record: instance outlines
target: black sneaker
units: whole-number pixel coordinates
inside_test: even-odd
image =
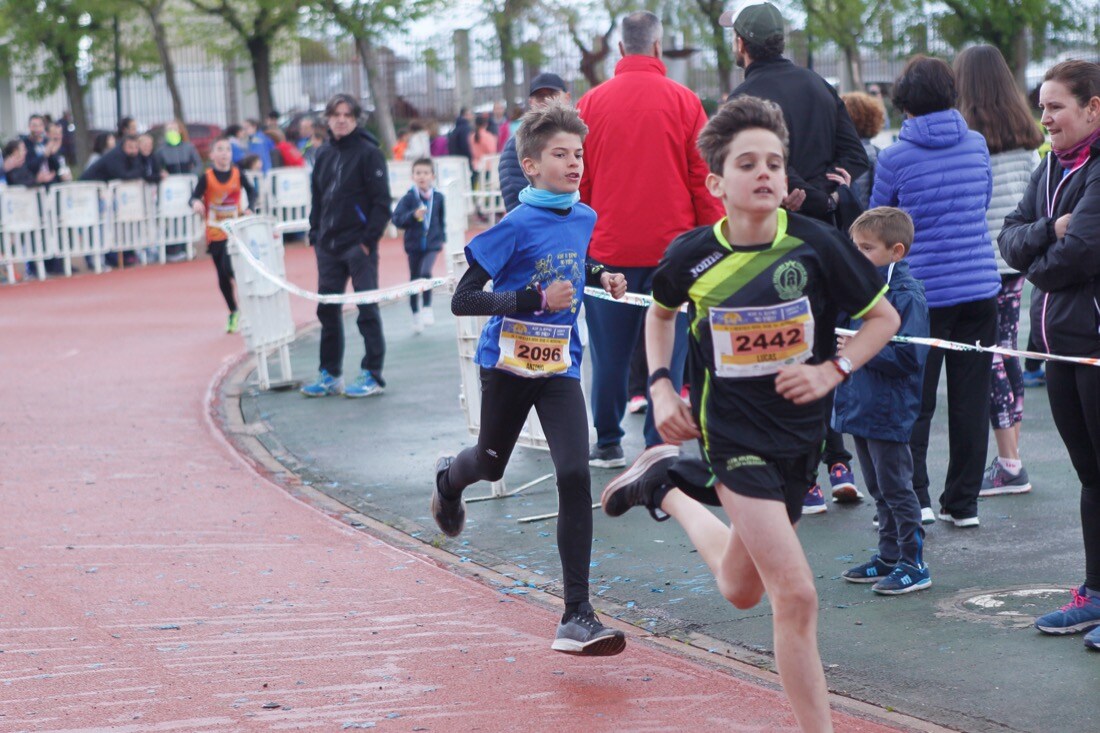
[[[621,516],[633,506],[645,506],[656,520],[661,521],[668,519],[668,514],[658,515],[659,504],[665,493],[660,491],[669,485],[668,470],[675,462],[679,455],[679,447],[672,445],[663,444],[647,448],[629,469],[613,479],[608,483],[601,496],[601,504],[606,514],[613,517]]]
[[[621,653],[626,648],[625,635],[622,631],[605,627],[598,619],[591,606],[572,614],[569,618],[558,625],[556,637],[550,648],[563,653],[582,656],[613,656]]]
[[[464,500],[460,497],[456,500],[446,498],[442,495],[440,486],[443,476],[455,459],[454,456],[442,456],[437,459],[435,466],[436,478],[436,487],[431,499],[431,513],[439,529],[446,535],[450,537],[457,537],[464,529],[466,514]]]
[[[601,468],[616,468],[625,467],[626,463],[623,451],[621,445],[603,446],[596,445],[591,448],[589,460],[590,466]]]

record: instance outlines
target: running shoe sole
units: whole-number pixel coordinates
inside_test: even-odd
[[[618,489],[639,478],[650,468],[659,461],[667,458],[676,459],[679,455],[679,447],[671,445],[662,445],[645,450],[629,469],[612,479],[606,486],[601,495],[601,506],[605,507],[612,494]]]
[[[620,458],[606,459],[589,459],[589,466],[600,468],[622,468],[627,466],[625,456]]]
[[[979,490],[979,497],[988,497],[1004,495],[1021,494],[1029,493],[1032,489],[1032,484],[1028,483],[1020,486],[1005,486]]]
[[[828,509],[827,504],[820,504],[822,505],[808,506],[803,505],[802,512],[803,515],[812,515],[826,513]]]
[[[937,515],[939,520],[952,523],[956,528],[972,528],[980,526],[980,521],[978,516],[962,518],[957,518],[947,513],[941,512]]]
[[[625,635],[619,634],[602,637],[584,643],[569,639],[555,639],[551,646],[552,650],[562,653],[577,656],[599,657],[614,656],[623,652],[626,647]]]
[[[1100,626],[1100,620],[1094,620],[1077,624],[1070,626],[1060,627],[1040,626],[1037,622],[1035,625],[1036,629],[1046,634],[1053,635],[1071,635],[1085,632]]]
[[[933,581],[929,578],[899,589],[887,589],[871,588],[874,592],[880,595],[901,595],[925,589],[931,587]]]
[[[850,483],[844,483],[836,486],[832,488],[832,498],[835,503],[855,503],[861,501],[863,497],[854,484]]]
[[[350,399],[358,399],[379,396],[385,393],[385,388],[380,386],[371,392],[357,393],[350,392],[346,390],[343,392],[343,396]]]

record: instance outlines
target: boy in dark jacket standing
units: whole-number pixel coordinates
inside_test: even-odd
[[[378,289],[378,243],[390,219],[389,179],[385,159],[374,138],[357,126],[361,108],[352,95],[336,94],[325,109],[331,137],[318,153],[312,175],[312,199],[309,240],[315,249],[318,267],[318,293],[339,294],[345,292],[349,277],[355,292]],[[345,388],[342,376],[344,341],[341,305],[320,303],[316,310],[321,323],[320,370],[317,382],[301,387],[302,394],[312,397],[342,394],[348,397],[365,397],[381,394],[385,385],[381,372],[385,353],[385,344],[378,304],[359,305],[358,328],[364,340],[365,352],[358,377]]]
[[[434,261],[446,240],[444,196],[434,189],[435,176],[433,162],[428,158],[420,158],[412,164],[412,176],[414,184],[398,203],[392,217],[394,225],[405,230],[404,246],[409,262],[410,280],[431,279]],[[423,292],[423,309],[420,308],[420,295],[415,293],[409,297],[413,316],[413,331],[420,334],[424,327],[434,325],[434,316],[431,305],[431,289]]]
[[[879,531],[879,551],[871,559],[842,573],[845,580],[854,583],[874,583],[871,590],[884,595],[904,594],[931,586],[931,578],[922,553],[924,532],[921,522],[921,509],[913,485],[913,461],[909,446],[910,434],[920,410],[924,364],[929,347],[891,341],[849,380],[836,387],[833,426],[836,431],[853,435],[866,486],[876,502]],[[899,336],[928,337],[930,319],[922,285],[910,273],[905,259],[915,235],[911,218],[899,208],[881,207],[864,212],[853,224],[849,233],[861,252],[883,273],[889,288],[886,297],[900,315]],[[849,319],[841,326],[858,330],[859,320]],[[839,336],[840,354],[847,339]]]

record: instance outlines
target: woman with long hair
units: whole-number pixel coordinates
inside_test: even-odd
[[[988,148],[982,136],[970,128],[955,106],[957,95],[954,72],[944,61],[919,55],[909,61],[894,86],[893,105],[906,115],[896,143],[879,154],[870,206],[897,206],[912,216],[916,233],[908,259],[913,276],[923,282],[930,316],[931,338],[990,346],[997,342],[997,295],[1001,287],[986,220],[992,185]],[[932,349],[926,362],[920,414],[912,430],[913,482],[924,514],[933,521],[926,456],[941,370],[946,369],[948,396],[949,460],[937,518],[960,527],[978,527],[978,498],[985,466],[989,429],[990,354]]]
[[[1026,190],[1032,173],[1040,161],[1036,149],[1043,143],[1043,136],[1033,118],[1006,62],[998,49],[988,44],[967,48],[956,58],[954,66],[958,93],[958,108],[969,127],[984,136],[989,150],[993,184],[991,200],[986,216],[991,240],[995,243],[1007,215],[1013,211]],[[1028,493],[1032,486],[1019,454],[1019,441],[1024,403],[1023,367],[1018,357],[993,355],[990,418],[998,451],[984,474],[979,496]],[[1017,348],[1021,298],[1025,276],[1005,262],[994,244],[1001,285],[997,298],[998,327],[997,340],[1000,347]]]
[[[171,175],[180,174],[201,174],[204,168],[202,159],[194,145],[190,142],[187,127],[181,120],[175,119],[165,124],[162,144],[157,149],[155,155],[159,166]]]
[[[1052,151],[1030,179],[1029,186],[1014,212],[1007,217],[997,243],[1007,263],[1025,274],[1035,287],[1030,313],[1044,351],[1063,356],[1100,357],[1100,65],[1082,61],[1066,61],[1049,69],[1040,90],[1041,122],[1049,131]],[[1086,646],[1100,650],[1100,530],[1100,367],[1048,360],[1047,388],[1052,415],[1082,486],[1080,506],[1085,553],[1085,581],[1068,604],[1037,619],[1036,627],[1044,633],[1061,635],[1093,630],[1084,637]]]

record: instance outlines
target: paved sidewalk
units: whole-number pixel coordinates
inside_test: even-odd
[[[584,662],[548,651],[556,614],[537,601],[502,595],[489,584],[449,569],[442,554],[410,551],[382,539],[386,531],[362,519],[366,532],[329,516],[342,511],[315,497],[304,503],[239,457],[211,418],[218,380],[241,354],[242,340],[221,332],[225,316],[210,261],[205,261],[0,288],[0,371],[7,379],[0,406],[5,516],[0,555],[0,731],[230,731],[291,730],[496,731],[566,729],[597,731],[791,730],[793,722],[783,698],[766,679],[667,651],[633,633],[627,653],[612,659]],[[290,249],[287,273],[297,283],[313,282],[310,251]],[[385,282],[401,282],[405,263],[398,242],[384,247]],[[897,730],[838,711],[839,731]],[[312,305],[295,301],[296,319],[310,321]]]

